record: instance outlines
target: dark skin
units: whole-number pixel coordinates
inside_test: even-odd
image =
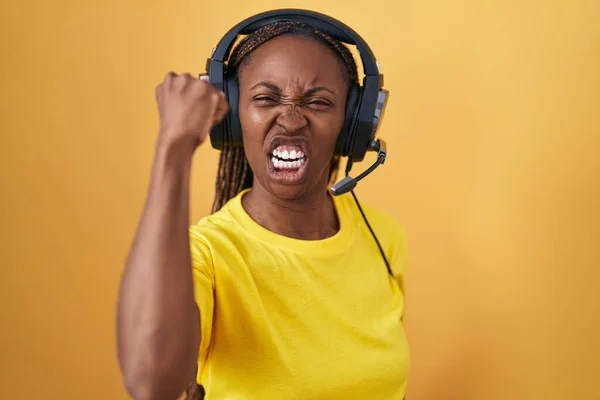
[[[240,70],[240,99],[239,110],[243,133],[245,153],[254,175],[253,189],[243,198],[243,206],[252,218],[267,229],[283,236],[306,240],[316,240],[330,237],[338,231],[339,225],[331,196],[327,193],[328,172],[337,138],[344,122],[346,100],[349,84],[344,66],[326,46],[308,37],[282,36],[273,39],[261,46],[252,53],[250,61]],[[273,179],[268,170],[269,155],[275,140],[304,140],[307,148],[307,168],[301,179],[291,184]]]
[[[199,345],[201,341],[201,316],[195,302],[189,235],[190,170],[194,152],[206,140],[209,129],[223,119],[229,107],[224,95],[208,82],[197,79],[188,74],[169,73],[157,88],[156,95],[160,118],[160,127],[146,200],[121,279],[117,315],[118,359],[127,391],[136,399],[173,399],[178,397],[195,377]],[[300,239],[321,239],[335,234],[339,228],[331,197],[327,194],[328,169],[338,134],[343,124],[348,86],[347,74],[342,64],[328,48],[313,40],[295,37],[278,37],[257,48],[240,72],[241,89],[240,116],[244,132],[245,151],[254,175],[254,187],[244,198],[244,207],[258,223],[279,234]],[[277,181],[273,176],[273,166],[269,167],[269,152],[274,141],[301,141],[306,151],[304,171],[294,184]],[[256,84],[269,80],[270,87]]]

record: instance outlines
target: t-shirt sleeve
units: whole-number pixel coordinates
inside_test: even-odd
[[[214,275],[213,261],[209,246],[203,236],[195,228],[191,227],[190,232],[191,258],[195,301],[199,310],[201,328],[200,326],[201,338],[198,361],[200,371],[207,355],[207,351],[210,343],[213,320],[214,306],[214,288],[215,284]]]
[[[405,229],[400,225],[394,222],[394,226],[391,244],[390,255],[390,265],[395,278],[403,295],[406,295],[406,277],[408,258],[408,254],[407,237]]]

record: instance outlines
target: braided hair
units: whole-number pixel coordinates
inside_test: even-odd
[[[261,45],[276,37],[285,35],[306,37],[314,39],[327,46],[336,55],[346,68],[348,75],[349,83],[358,82],[357,66],[352,54],[346,46],[330,36],[307,24],[297,21],[279,21],[263,27],[243,38],[233,50],[229,58],[228,65],[229,73],[234,74],[239,78],[239,73],[250,61],[252,52]],[[219,210],[224,204],[243,190],[251,187],[253,182],[253,175],[242,147],[226,147],[221,151],[215,187],[215,195],[212,207],[213,213]],[[330,185],[337,176],[339,164],[339,156],[334,156],[330,166],[329,181]]]

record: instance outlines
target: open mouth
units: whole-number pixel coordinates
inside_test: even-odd
[[[269,156],[269,171],[273,178],[290,183],[296,182],[302,178],[306,169],[307,161],[307,157],[301,146],[295,145],[279,145],[273,150]]]

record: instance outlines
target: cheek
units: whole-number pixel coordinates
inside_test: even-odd
[[[244,120],[245,118],[246,122],[250,129],[255,129],[260,128],[265,125],[267,119],[264,111],[256,108],[251,107],[247,107],[247,108],[243,110]]]
[[[328,115],[321,118],[315,118],[314,125],[314,129],[313,133],[315,141],[320,144],[318,147],[319,153],[324,153],[329,158],[334,149],[345,120],[345,114],[344,110],[336,110]]]
[[[244,138],[245,141],[247,137],[250,141],[263,140],[267,133],[269,128],[273,124],[274,120],[273,112],[270,112],[269,109],[254,107],[247,102],[240,104],[239,116]]]
[[[263,147],[266,136],[269,130],[270,122],[269,116],[255,108],[240,105],[239,114],[242,129],[243,139],[246,156],[251,166],[256,166],[255,162],[260,162],[264,161],[264,151]]]

